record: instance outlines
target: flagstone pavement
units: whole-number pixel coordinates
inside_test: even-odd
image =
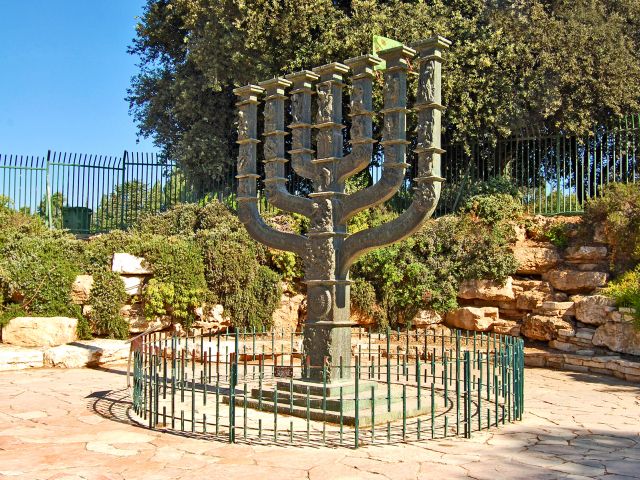
[[[344,479],[449,479],[462,478],[485,479],[574,479],[601,478],[611,480],[640,478],[640,385],[600,376],[527,368],[525,393],[526,409],[523,421],[484,433],[476,433],[472,439],[450,439],[389,446],[369,446],[358,449],[317,447],[236,445],[153,431],[134,425],[128,417],[129,399],[123,367],[115,367],[109,370],[89,369],[56,370],[40,369],[0,373],[0,478],[43,479],[251,479],[298,479],[321,480]]]

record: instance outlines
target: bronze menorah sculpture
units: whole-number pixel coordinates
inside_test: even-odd
[[[349,269],[359,256],[372,249],[396,242],[414,233],[434,211],[440,195],[441,125],[441,70],[442,54],[451,43],[442,37],[436,37],[414,43],[413,48],[401,46],[379,53],[386,62],[384,74],[384,125],[381,143],[384,149],[381,179],[371,186],[349,195],[345,193],[345,180],[370,165],[374,146],[372,116],[373,67],[381,62],[379,57],[366,55],[327,65],[236,89],[234,93],[238,96],[238,210],[240,219],[254,239],[272,248],[294,252],[303,258],[308,297],[308,318],[304,330],[304,350],[311,367],[307,372],[307,380],[333,383],[349,375],[351,358],[351,339]],[[415,150],[418,160],[417,176],[413,180],[414,192],[411,206],[396,219],[386,224],[349,235],[346,222],[357,213],[390,199],[405,181],[407,140],[406,131],[408,59],[417,55],[419,75],[418,91],[414,108],[417,113],[417,144]],[[268,201],[279,209],[304,215],[310,219],[309,232],[303,236],[279,231],[268,226],[259,216],[257,195],[258,107],[264,92],[264,146],[265,191]],[[311,180],[315,191],[306,197],[292,195],[286,190],[285,164],[288,160],[285,156],[285,103],[289,87],[293,121],[290,125],[292,148],[289,152],[292,167],[298,174]],[[350,113],[351,123],[351,151],[343,157],[342,95],[344,87],[343,76],[351,69]],[[312,98],[315,83],[317,91],[317,116],[312,124]],[[312,129],[316,131],[316,152],[312,148]]]

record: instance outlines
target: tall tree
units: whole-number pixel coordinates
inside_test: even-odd
[[[233,87],[369,52],[373,33],[409,42],[437,33],[454,40],[448,56],[443,91],[446,107],[444,126],[451,139],[468,143],[481,139],[491,141],[527,126],[550,131],[584,134],[593,124],[640,108],[640,8],[638,0],[251,0],[148,0],[130,51],[141,58],[141,71],[133,80],[128,99],[143,136],[152,136],[167,156],[177,159],[193,181],[203,189],[225,174],[235,158]]]

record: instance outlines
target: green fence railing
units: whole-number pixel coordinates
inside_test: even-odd
[[[95,233],[127,228],[142,214],[161,212],[178,203],[199,201],[208,197],[232,202],[236,191],[235,169],[231,168],[215,182],[206,182],[206,190],[194,188],[174,163],[153,154],[126,152],[117,156],[60,153],[51,151],[45,156],[0,155],[0,203],[22,211],[41,216],[53,228],[66,228],[75,233]],[[613,182],[640,183],[640,114],[625,118],[610,128],[600,127],[584,138],[528,132],[499,141],[494,145],[477,143],[468,148],[458,144],[443,142],[446,152],[442,157],[442,174],[445,180],[436,216],[456,212],[479,186],[495,178],[507,179],[517,189],[528,212],[546,214],[581,212],[587,199],[600,195],[605,186]],[[296,175],[287,163],[288,191],[293,194],[306,195],[310,190],[310,182]],[[405,185],[391,201],[400,209],[411,202],[411,180],[415,174],[415,166],[408,169]],[[372,162],[369,169],[371,183],[379,180],[382,169],[379,164]],[[270,209],[262,196],[261,209]]]
[[[527,132],[498,141],[496,145],[476,144],[467,151],[462,145],[450,144],[443,146],[447,150],[442,159],[442,173],[446,180],[436,214],[441,215],[454,212],[460,207],[465,197],[476,189],[477,184],[499,177],[509,180],[518,189],[528,213],[551,214],[582,212],[586,200],[600,195],[606,185],[616,182],[640,183],[640,115],[632,115],[608,128],[600,126],[583,138],[565,135],[551,135],[538,132]]]

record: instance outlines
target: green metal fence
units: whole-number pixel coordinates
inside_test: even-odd
[[[470,152],[461,145],[445,143],[444,147],[447,151],[442,160],[443,175],[446,179],[436,215],[441,215],[454,212],[460,207],[465,197],[476,189],[479,184],[499,177],[510,181],[519,191],[524,205],[529,213],[552,214],[582,212],[587,199],[601,195],[605,186],[615,182],[640,183],[640,115],[632,115],[608,127],[601,126],[585,137],[550,135],[531,131],[502,140],[493,145],[479,143],[472,146]]]
[[[231,168],[205,191],[196,191],[173,162],[154,155],[128,152],[115,156],[58,153],[49,151],[45,156],[0,155],[0,203],[7,203],[15,209],[42,216],[52,228],[67,228],[76,233],[97,233],[130,226],[141,214],[162,212],[177,203],[200,201],[207,198],[227,199],[232,206],[236,190],[235,169]],[[445,153],[442,158],[442,174],[445,178],[441,198],[436,211],[437,216],[455,212],[464,204],[465,198],[492,179],[501,178],[516,187],[528,212],[546,214],[581,212],[587,199],[600,195],[605,186],[613,182],[640,183],[640,114],[625,118],[610,128],[598,127],[586,138],[530,132],[502,140],[495,145],[478,143],[467,149],[461,145],[444,142]],[[309,181],[296,175],[287,163],[288,191],[293,194],[304,195],[310,191]],[[416,172],[410,167],[403,189],[391,201],[399,208],[405,208],[411,201],[411,180]],[[371,182],[377,182],[381,175],[381,167],[373,161],[369,169]],[[260,204],[261,209],[270,209],[263,195]]]
[[[197,201],[202,197],[197,194],[177,168],[174,162],[161,160],[157,155],[126,152],[119,156],[112,156],[62,153],[49,151],[45,157],[31,157],[15,155],[0,155],[0,195],[11,208],[40,216],[53,228],[66,228],[75,233],[95,233],[127,228],[142,214],[163,211],[177,203]]]
[[[132,398],[134,419],[145,426],[207,439],[235,442],[358,447],[363,445],[411,442],[455,436],[470,438],[474,432],[486,430],[521,419],[524,411],[524,355],[522,339],[503,335],[443,330],[410,330],[379,333],[356,328],[352,330],[352,359],[340,359],[340,378],[334,382],[310,380],[312,369],[321,370],[324,374],[312,376],[326,379],[327,358],[323,365],[312,365],[304,351],[301,333],[244,331],[183,337],[146,334],[134,352]]]

